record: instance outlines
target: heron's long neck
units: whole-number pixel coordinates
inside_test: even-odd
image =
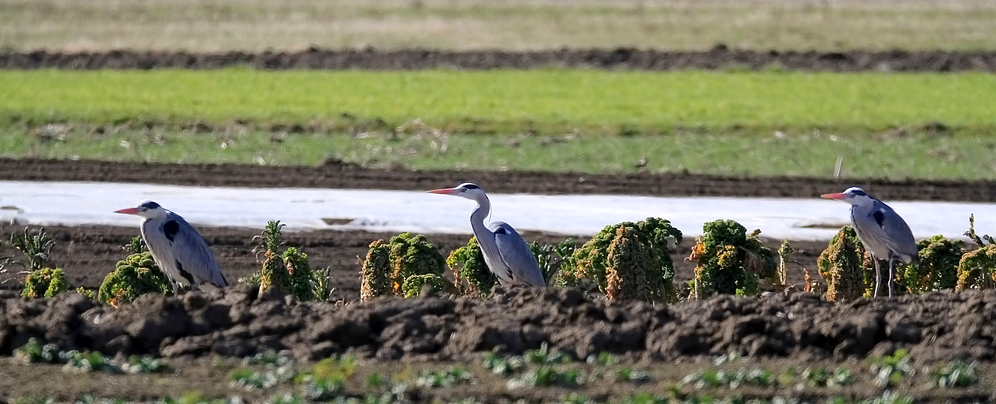
[[[484,221],[490,213],[491,207],[489,199],[485,196],[480,196],[482,197],[475,199],[478,204],[478,208],[471,214],[470,219],[473,230],[479,241],[481,239],[481,235],[489,232]]]

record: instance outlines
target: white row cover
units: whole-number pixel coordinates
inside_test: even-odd
[[[126,183],[70,182],[28,182],[0,181],[0,221],[36,225],[101,225],[138,226],[140,218],[112,213],[117,209],[135,206],[143,200],[152,199],[198,226],[262,228],[268,220],[277,219],[287,224],[288,231],[327,229],[403,232],[470,234],[469,215],[476,206],[474,202],[456,197],[408,191],[334,189],[193,187]],[[734,219],[749,229],[761,228],[763,236],[791,240],[829,240],[839,227],[848,223],[849,206],[843,202],[812,199],[657,197],[610,195],[562,195],[492,194],[493,220],[506,221],[520,231],[537,231],[575,236],[590,236],[607,225],[654,216],[668,219],[687,236],[701,235],[703,223],[718,219]],[[917,239],[939,234],[959,238],[968,228],[968,214],[976,214],[977,231],[996,233],[996,204],[931,202],[897,202],[889,204],[909,223]]]

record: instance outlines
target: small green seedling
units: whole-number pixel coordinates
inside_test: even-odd
[[[527,387],[545,387],[550,386],[575,387],[583,383],[583,375],[581,371],[576,369],[561,370],[549,365],[542,365],[525,373],[520,377],[508,381],[508,388],[512,390]]]
[[[534,364],[551,364],[566,363],[570,361],[570,357],[558,350],[551,351],[547,343],[543,342],[539,350],[529,350],[525,352],[524,357],[527,363]]]
[[[875,382],[877,386],[882,387],[894,386],[899,384],[905,375],[915,375],[915,370],[911,363],[907,350],[903,349],[898,349],[891,355],[874,360],[870,370],[876,374]]]
[[[450,388],[457,385],[464,384],[474,384],[475,380],[472,374],[463,367],[449,367],[443,371],[433,370],[424,371],[414,380],[414,385],[419,387],[436,388]]]
[[[80,352],[75,350],[59,352],[59,357],[61,362],[65,363],[63,370],[75,373],[88,373],[92,371],[103,371],[109,373],[121,373],[121,369],[118,365],[102,354],[98,352]]]
[[[120,366],[123,372],[132,374],[143,373],[163,373],[171,371],[171,367],[162,362],[162,360],[147,356],[131,356],[128,362]]]
[[[683,378],[681,383],[686,385],[691,384],[697,389],[709,388],[726,387],[734,389],[742,385],[765,387],[773,385],[776,381],[775,375],[768,371],[755,368],[750,369],[742,369],[735,371],[729,371],[714,369],[710,369],[690,374]]]
[[[368,376],[367,381],[367,385],[372,388],[377,388],[385,385],[389,381],[385,377],[378,373],[373,373]]]
[[[847,368],[839,368],[832,372],[824,368],[806,368],[801,376],[811,385],[817,387],[839,387],[853,384],[857,380]]]
[[[637,384],[648,382],[650,379],[650,374],[644,371],[634,370],[629,367],[624,367],[618,371],[618,376],[619,380],[621,380]]]
[[[23,364],[40,363],[54,363],[58,361],[59,357],[59,347],[53,344],[47,344],[42,346],[38,340],[34,338],[30,338],[28,342],[21,347],[14,350],[14,359],[18,362]]]
[[[968,364],[959,360],[957,360],[934,372],[933,376],[939,387],[949,388],[970,386],[978,383],[978,378],[976,373],[977,363],[973,362]]]
[[[294,377],[294,372],[292,368],[284,367],[280,367],[276,369],[267,369],[259,372],[244,368],[234,370],[230,373],[231,385],[235,387],[241,387],[248,390],[259,389],[268,389],[290,380]]]
[[[483,361],[483,365],[486,369],[490,369],[494,374],[501,375],[508,375],[519,372],[525,368],[526,364],[524,358],[519,356],[504,357],[493,352],[488,352]]]
[[[602,352],[597,355],[591,355],[586,359],[586,363],[590,365],[602,365],[607,366],[615,364],[620,360],[610,353],[606,352]]]

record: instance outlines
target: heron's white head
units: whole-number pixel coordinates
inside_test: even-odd
[[[148,200],[133,208],[126,208],[115,211],[115,213],[136,215],[148,219],[155,219],[164,217],[167,215],[167,211],[154,201]]]
[[[429,193],[449,195],[457,196],[477,201],[486,196],[483,190],[475,184],[471,183],[464,183],[452,188],[439,189],[428,191]]]
[[[852,187],[847,189],[842,193],[834,193],[821,195],[821,198],[828,199],[840,200],[856,206],[867,206],[874,203],[874,199],[858,187]]]

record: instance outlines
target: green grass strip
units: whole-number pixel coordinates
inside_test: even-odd
[[[65,120],[99,124],[136,120],[182,123],[196,121],[224,124],[240,119],[256,124],[335,122],[345,113],[363,119],[382,119],[392,126],[416,119],[455,132],[512,133],[527,131],[554,133],[576,129],[586,134],[659,133],[686,127],[715,132],[733,128],[750,131],[827,129],[867,132],[937,121],[954,128],[985,132],[996,127],[996,74],[848,74],[781,72],[620,72],[585,70],[376,72],[372,71],[259,71],[246,68],[202,71],[172,70],[140,71],[0,71],[0,118],[8,122],[39,124]]]

